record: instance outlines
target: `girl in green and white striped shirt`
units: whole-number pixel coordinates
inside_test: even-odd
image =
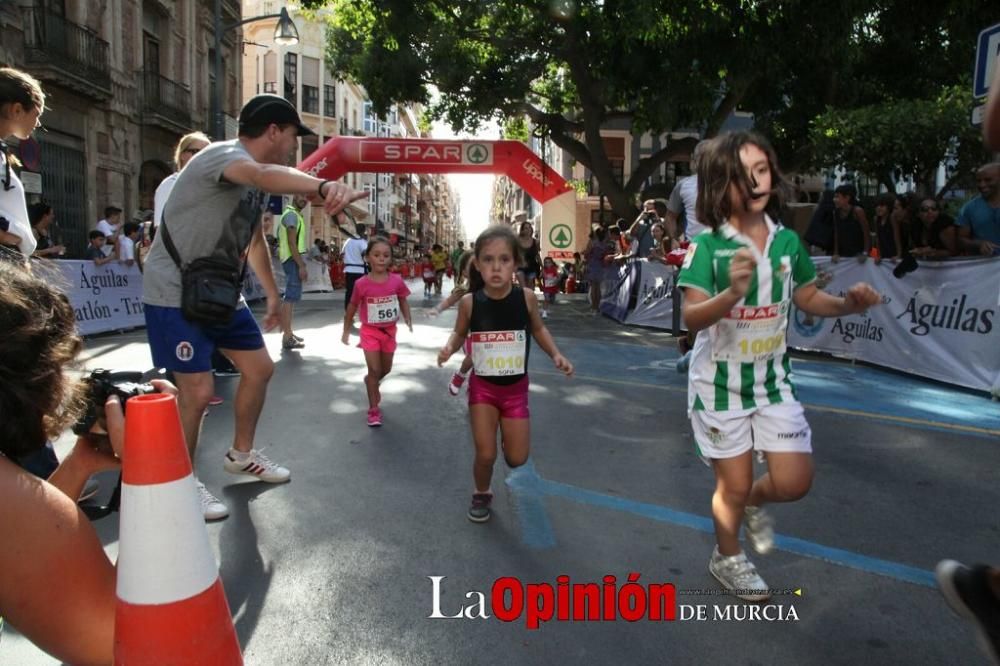
[[[739,546],[739,529],[745,515],[748,541],[759,554],[773,548],[773,525],[761,507],[764,503],[798,500],[808,492],[813,476],[811,432],[793,386],[785,334],[791,305],[818,316],[831,317],[861,312],[880,302],[880,295],[863,282],[852,287],[842,299],[817,290],[813,265],[797,234],[776,222],[787,186],[778,170],[774,150],[760,134],[738,131],[712,140],[699,161],[697,218],[712,227],[692,240],[677,282],[684,291],[684,318],[690,332],[704,331],[696,339],[689,374],[689,414],[700,455],[712,464],[717,482],[712,504],[717,542],[708,570],[728,589],[743,599],[760,602],[770,597],[766,585]],[[754,449],[767,456],[768,472],[754,482],[752,454]]]

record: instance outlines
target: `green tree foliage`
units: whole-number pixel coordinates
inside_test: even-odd
[[[600,135],[602,127],[659,133],[686,129],[711,137],[736,108],[754,113],[757,125],[774,139],[786,169],[806,164],[813,157],[809,122],[827,108],[851,108],[873,104],[881,95],[904,99],[937,93],[943,83],[957,83],[957,70],[970,68],[975,32],[987,22],[981,0],[941,0],[932,7],[915,8],[911,0],[672,0],[668,3],[651,0],[305,0],[306,7],[329,7],[327,59],[335,73],[362,83],[379,111],[398,101],[426,104],[430,116],[447,122],[456,130],[475,131],[484,121],[495,120],[514,134],[519,126],[508,121],[525,116],[595,176],[618,216],[630,216],[643,183],[666,161],[686,158],[692,142],[675,142],[637,161],[627,182],[617,182]]]
[[[913,177],[926,194],[941,194],[963,180],[968,183],[972,172],[986,157],[978,129],[971,126],[968,118],[972,100],[968,87],[947,87],[934,99],[887,100],[876,104],[848,110],[830,110],[817,117],[813,124],[811,137],[815,147],[816,165],[822,167],[840,166],[875,177],[890,191],[895,190],[895,182],[901,178]],[[940,193],[932,191],[933,180],[939,164],[946,156],[953,175]]]

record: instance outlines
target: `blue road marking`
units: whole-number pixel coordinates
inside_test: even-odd
[[[526,464],[511,471],[505,482],[511,489],[514,495],[515,512],[520,520],[523,542],[531,548],[544,549],[554,547],[556,543],[553,530],[545,509],[544,502],[539,483],[540,479],[533,465],[533,461],[529,459]]]
[[[657,505],[604,494],[541,478],[530,460],[526,465],[511,472],[506,481],[514,494],[522,531],[522,541],[529,547],[540,549],[555,547],[556,540],[544,507],[544,496],[557,497],[583,504],[628,513],[661,522],[681,526],[714,535],[714,524],[710,518]],[[793,537],[775,534],[775,547],[780,550],[850,568],[891,578],[926,587],[935,587],[935,580],[933,572],[836,548],[830,547]]]
[[[880,575],[931,588],[936,586],[934,572],[906,565],[870,557],[845,550],[822,545],[796,538],[775,534],[775,547],[781,550],[855,569]]]
[[[798,359],[792,362],[801,401],[809,408],[853,411],[855,417],[878,420],[880,415],[914,422],[899,425],[944,431],[950,426],[1000,431],[1000,405],[986,396],[862,365]],[[544,504],[545,497],[557,497],[585,505],[610,509],[714,535],[712,518],[605,494],[542,478],[530,462],[511,472],[506,481],[513,494],[524,543],[533,548],[551,548],[557,544]],[[568,337],[562,341],[563,350],[583,374],[609,382],[682,391],[686,390],[687,378],[674,372],[672,361],[678,356],[674,347],[618,342],[597,342]],[[790,536],[775,535],[775,548],[799,555],[925,587],[935,587],[934,573],[930,571],[815,543]],[[531,364],[532,371],[542,375],[552,374],[549,359],[542,354],[533,354]],[[965,432],[971,436],[994,437],[988,432]]]

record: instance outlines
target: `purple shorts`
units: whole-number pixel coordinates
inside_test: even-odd
[[[362,324],[360,331],[360,342],[359,347],[365,351],[377,351],[385,353],[394,353],[397,347],[396,338],[397,325],[385,327],[378,327],[367,324]]]
[[[528,391],[529,383],[527,375],[515,383],[508,385],[497,385],[483,379],[474,373],[472,373],[469,380],[468,395],[468,402],[470,406],[477,404],[487,404],[497,409],[501,418],[511,418],[526,419],[530,417],[528,405]]]

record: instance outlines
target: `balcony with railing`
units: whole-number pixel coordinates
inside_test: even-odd
[[[153,72],[142,72],[144,97],[143,102],[144,118],[146,122],[162,126],[166,129],[176,131],[187,131],[191,121],[190,108],[190,91],[185,87],[167,78]]]
[[[25,24],[25,59],[26,69],[39,78],[65,86],[93,99],[104,100],[111,96],[111,74],[109,56],[109,44],[89,29],[43,9],[29,8],[24,10]]]

